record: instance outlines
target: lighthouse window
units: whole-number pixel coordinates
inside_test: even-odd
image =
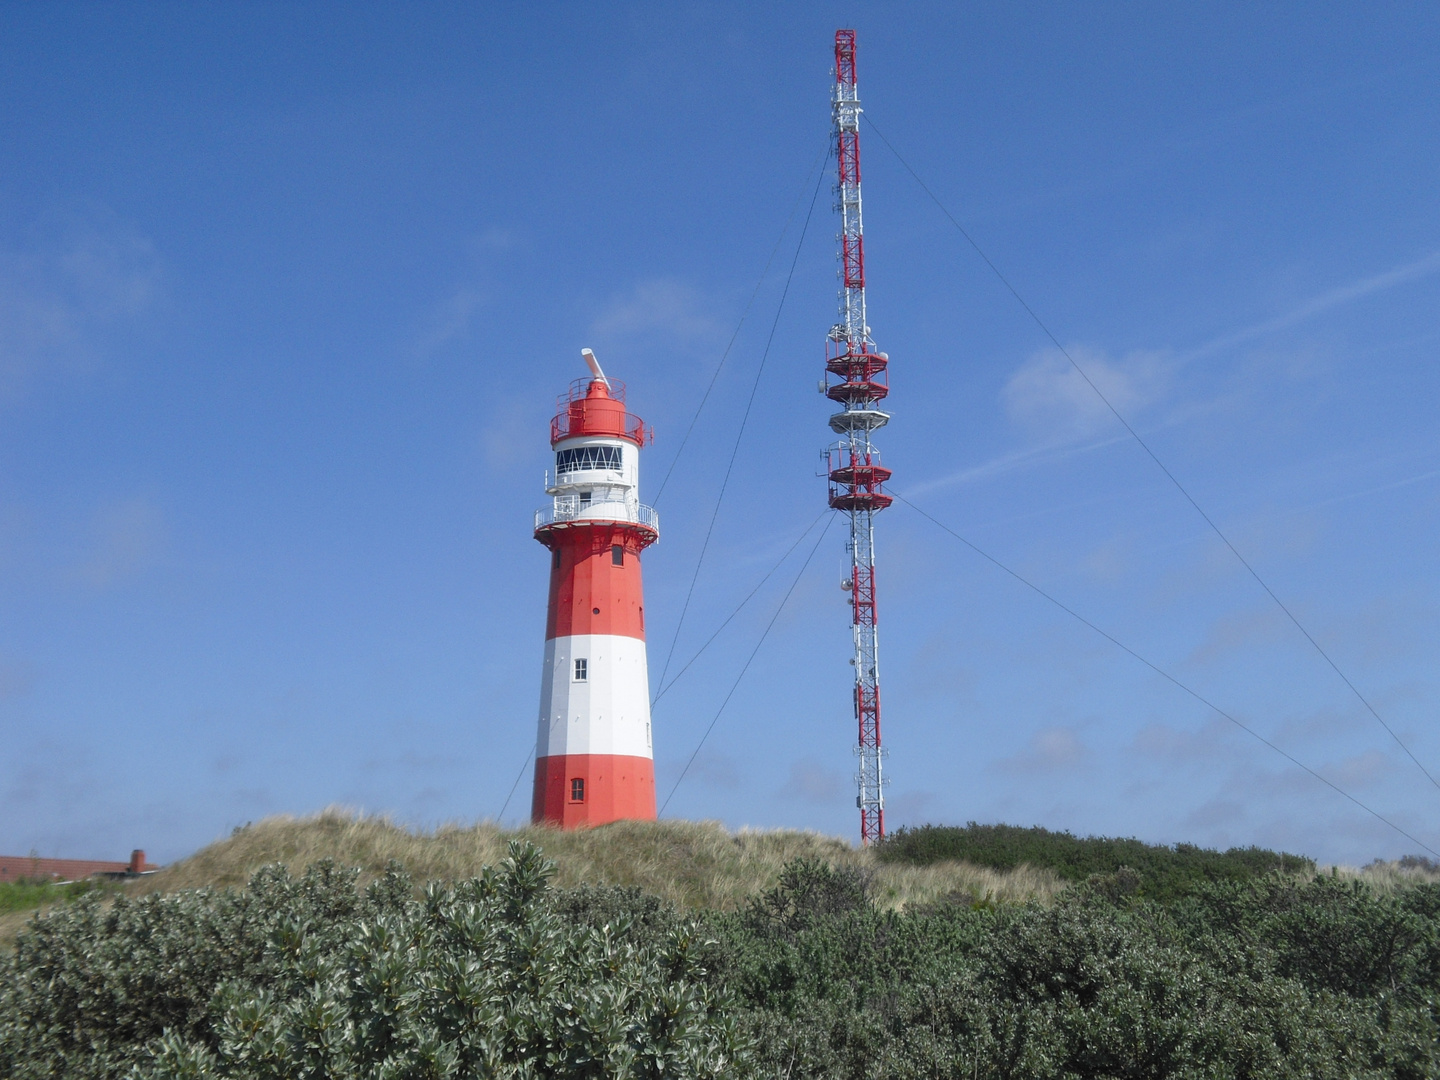
[[[585,782],[583,778],[573,778],[570,783],[570,798],[572,802],[584,802],[584,794]]]
[[[558,547],[553,551],[553,569],[559,570],[561,564],[561,553]]]
[[[624,566],[624,549],[623,545],[612,545],[611,551],[612,557],[612,564],[615,566]]]
[[[583,658],[578,658],[574,660],[574,681],[581,682],[588,681],[588,660]]]
[[[594,445],[569,448],[557,451],[556,472],[561,475],[571,472],[589,470],[605,470],[620,471],[622,467],[622,452],[619,446]]]

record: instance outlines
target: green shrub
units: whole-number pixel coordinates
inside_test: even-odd
[[[843,881],[824,882],[824,871],[810,866],[745,912],[713,920],[722,956],[712,964],[718,978],[739,996],[742,1023],[757,1045],[757,1075],[835,1080],[942,1076],[1071,1080],[1078,1077],[1425,1078],[1440,1075],[1438,888],[1429,887],[1394,896],[1320,879],[1306,885],[1277,879],[1201,886],[1185,903],[1164,905],[1084,883],[1050,906],[961,904],[885,913],[866,903],[815,913],[804,898],[845,892]]]
[[[1139,894],[1134,873],[1093,874],[1050,904],[993,904],[967,898],[897,911],[877,908],[865,873],[808,859],[786,865],[779,882],[737,912],[708,912],[698,924],[638,889],[550,889],[539,853],[515,847],[509,862],[475,880],[416,891],[398,870],[359,890],[354,873],[321,862],[298,879],[272,868],[238,891],[185,893],[103,903],[87,897],[32,922],[0,969],[0,1077],[179,1078],[698,1077],[729,1075],[793,1080],[914,1080],[935,1076],[1025,1080],[1228,1078],[1236,1080],[1425,1080],[1440,1075],[1440,885],[1383,894],[1362,883],[1268,875],[1197,883],[1162,902]]]
[[[1074,836],[1068,832],[1003,825],[982,825],[972,822],[963,827],[929,825],[899,829],[876,847],[877,857],[884,862],[927,865],[946,860],[964,861],[998,870],[1010,870],[1024,864],[1051,869],[1068,881],[1083,881],[1093,875],[1113,875],[1125,867],[1139,877],[1135,893],[1157,899],[1174,899],[1205,882],[1250,880],[1275,871],[1292,874],[1314,872],[1312,859],[1258,848],[1233,848],[1223,852],[1187,844],[1173,846],[1152,845],[1133,839]]]
[[[244,892],[201,892],[118,901],[108,909],[87,900],[40,920],[24,932],[0,976],[0,1073],[7,1077],[232,1077],[253,1080],[301,1077],[716,1077],[733,1073],[744,1049],[723,1013],[724,995],[704,980],[697,928],[678,921],[640,940],[626,918],[596,928],[562,916],[547,880],[553,869],[534,849],[515,847],[503,867],[454,886],[433,884],[417,899],[408,878],[395,870],[360,892],[354,874],[320,863],[297,882],[277,868],[258,875]]]

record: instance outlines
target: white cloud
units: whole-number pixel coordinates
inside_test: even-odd
[[[1371,749],[1345,758],[1320,770],[1326,777],[1344,789],[1352,792],[1359,788],[1371,787],[1382,780],[1390,778],[1394,772],[1394,765],[1387,756],[1378,750]]]
[[[1131,750],[1140,757],[1172,766],[1190,764],[1200,761],[1232,761],[1235,753],[1229,736],[1236,730],[1234,726],[1212,714],[1197,728],[1183,728],[1159,722],[1148,723],[1137,732],[1132,743]]]
[[[137,317],[153,304],[158,291],[159,261],[149,240],[124,231],[86,228],[73,231],[65,240],[27,251],[0,251],[0,393],[13,392],[36,374],[52,368],[83,368],[94,363],[101,350],[103,334],[115,325]]]
[[[1129,438],[1123,431],[1119,434],[1077,445],[1068,437],[1058,440],[1051,439],[1042,445],[1004,454],[951,474],[909,486],[906,493],[915,496],[951,486],[990,482],[1022,470],[1043,468],[1084,453],[1103,449]]]
[[[1134,561],[1129,538],[1115,537],[1093,548],[1082,559],[1080,564],[1086,573],[1095,580],[1112,585],[1119,583],[1132,568]]]
[[[832,805],[846,794],[845,778],[839,773],[826,768],[814,759],[806,758],[791,764],[789,777],[783,789],[783,795],[788,798],[794,798],[821,805]]]
[[[885,809],[887,829],[904,825],[921,823],[934,816],[943,801],[934,792],[918,789],[911,789],[887,796]]]
[[[73,579],[96,589],[108,588],[142,571],[151,564],[165,542],[165,529],[160,511],[145,498],[133,498],[103,508],[97,513],[92,527],[93,537],[90,551],[70,573]]]
[[[1033,734],[1026,747],[1017,754],[998,760],[995,767],[1004,772],[1026,774],[1055,772],[1073,767],[1081,763],[1090,755],[1073,728],[1052,725]]]
[[[0,702],[25,696],[33,689],[37,678],[34,666],[26,662],[0,657]]]
[[[532,449],[531,437],[535,428],[535,419],[529,410],[524,408],[516,401],[499,402],[490,410],[488,423],[480,433],[481,452],[486,465],[495,469],[507,469],[527,459]]]
[[[1333,309],[1427,276],[1440,270],[1440,250],[1410,262],[1329,290],[1300,303],[1289,311],[1254,325],[1224,334],[1183,354],[1179,361],[1186,362],[1217,352],[1221,352],[1255,339],[1298,324]]]
[[[627,294],[611,299],[603,311],[592,323],[591,332],[599,337],[658,333],[664,336],[684,340],[714,336],[717,332],[717,325],[706,310],[702,294],[687,285],[668,279],[653,279],[638,284]]]
[[[1255,653],[1261,646],[1269,646],[1286,639],[1288,624],[1282,613],[1271,606],[1232,611],[1212,621],[1207,629],[1205,637],[1186,659],[1188,665],[1206,665],[1236,653]]]
[[[414,348],[417,355],[422,357],[453,343],[468,339],[477,315],[489,299],[481,289],[473,285],[462,285],[432,307],[416,340]]]
[[[1013,421],[1049,439],[1070,439],[1089,436],[1105,431],[1118,424],[1100,393],[1129,421],[1164,395],[1170,383],[1170,364],[1161,352],[1137,352],[1117,361],[1108,358],[1101,352],[1083,347],[1071,347],[1069,354],[1084,371],[1084,375],[1056,349],[1043,350],[1030,357],[1012,375],[1001,392],[1006,410]]]
[[[700,782],[710,786],[733,790],[742,787],[743,779],[739,761],[728,755],[707,751],[697,756],[690,769],[690,774]]]

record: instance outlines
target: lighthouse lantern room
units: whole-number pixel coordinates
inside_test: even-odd
[[[553,474],[547,470],[546,491],[553,501],[535,514],[535,538],[550,550],[550,583],[531,820],[570,828],[625,819],[654,819],[656,814],[640,552],[658,539],[658,516],[638,499],[639,453],[651,436],[646,424],[626,410],[624,385],[606,377],[591,350],[582,350],[592,375],[575,381],[560,399],[550,434],[555,457]]]

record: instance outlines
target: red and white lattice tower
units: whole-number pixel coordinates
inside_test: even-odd
[[[884,837],[884,816],[877,602],[873,516],[893,501],[881,488],[892,472],[882,467],[871,435],[891,418],[876,406],[888,393],[888,355],[876,349],[866,318],[859,125],[861,109],[856,78],[856,31],[844,29],[836,31],[832,116],[838,168],[837,208],[841,216],[840,251],[840,321],[828,333],[825,393],[844,408],[830,417],[829,426],[842,438],[826,450],[830,506],[848,514],[850,569],[843,585],[851,595],[855,671],[854,708],[858,731],[857,805],[860,811],[861,842],[868,843]]]
[[[554,475],[546,474],[546,489],[553,503],[535,514],[535,537],[551,551],[550,586],[531,820],[570,828],[625,819],[655,819],[656,811],[640,552],[658,539],[658,516],[638,499],[639,451],[650,433],[642,421],[626,411],[624,385],[605,376],[590,350],[583,350],[592,375],[575,381],[560,399],[549,437],[556,456]]]

